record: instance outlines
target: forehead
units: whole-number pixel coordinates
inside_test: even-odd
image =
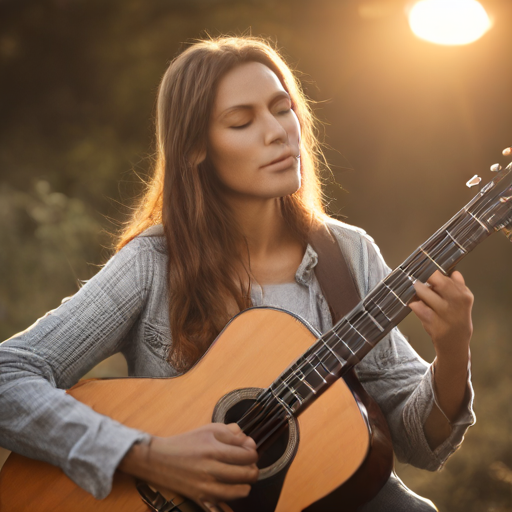
[[[270,97],[279,91],[285,91],[280,81],[275,73],[269,68],[263,64],[258,62],[249,62],[240,65],[229,71],[219,82],[214,103],[214,112],[220,113],[227,108],[236,105],[249,105],[264,102]]]

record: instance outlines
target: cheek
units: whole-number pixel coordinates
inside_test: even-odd
[[[211,158],[220,175],[230,174],[235,171],[239,174],[245,167],[249,166],[252,159],[252,153],[251,149],[253,146],[248,133],[234,131],[233,133],[226,133],[221,137],[216,138],[211,141]]]

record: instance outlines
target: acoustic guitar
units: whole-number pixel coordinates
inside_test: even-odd
[[[408,304],[415,295],[413,284],[416,280],[425,282],[436,269],[448,275],[466,255],[495,231],[503,230],[510,240],[512,235],[512,168],[511,163],[496,175],[474,198],[382,281],[352,310],[322,336],[299,317],[280,309],[263,307],[250,308],[232,319],[201,359],[184,375],[168,379],[114,379],[82,381],[69,390],[69,394],[97,411],[131,427],[159,436],[176,435],[212,422],[237,422],[245,433],[254,439],[260,451],[260,478],[247,498],[220,505],[225,512],[282,512],[352,510],[360,504],[357,489],[345,490],[350,483],[365,483],[366,499],[377,493],[389,474],[391,448],[370,423],[367,409],[348,384],[353,367],[410,312]],[[69,480],[60,469],[44,462],[32,460],[12,453],[0,473],[0,511],[5,512],[31,511],[74,512],[106,511],[133,512],[189,512],[203,509],[184,497],[164,495],[127,475],[116,472],[112,493],[102,501],[96,500]],[[379,471],[369,470],[378,476],[373,479],[360,476],[371,458]],[[375,456],[372,447],[383,445],[380,455]],[[350,492],[357,498],[351,501]]]

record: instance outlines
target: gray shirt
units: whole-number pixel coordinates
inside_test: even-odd
[[[76,294],[48,313],[28,329],[0,344],[0,446],[16,452],[60,466],[71,479],[99,499],[109,494],[115,469],[133,443],[146,437],[145,433],[132,429],[96,412],[66,394],[64,390],[75,384],[87,371],[112,354],[122,352],[126,358],[130,377],[171,377],[179,374],[166,360],[172,341],[168,316],[167,256],[164,236],[138,236],[111,258],[100,272],[86,283]],[[358,378],[383,410],[391,430],[395,453],[399,460],[429,470],[438,470],[460,444],[467,429],[475,420],[472,408],[473,390],[468,380],[470,399],[467,407],[453,424],[451,436],[432,452],[426,440],[423,426],[435,401],[429,365],[419,357],[398,329],[393,329],[357,367]],[[254,306],[269,305],[284,308],[302,317],[321,333],[332,327],[330,312],[314,273],[317,255],[309,244],[295,276],[295,282],[261,287],[255,282],[251,294]],[[332,220],[328,223],[336,237],[356,280],[361,296],[365,296],[389,271],[372,239],[360,229]]]

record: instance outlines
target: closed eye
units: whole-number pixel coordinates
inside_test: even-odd
[[[235,129],[242,129],[250,125],[251,123],[250,121],[245,124],[237,126],[233,126],[230,128]]]

